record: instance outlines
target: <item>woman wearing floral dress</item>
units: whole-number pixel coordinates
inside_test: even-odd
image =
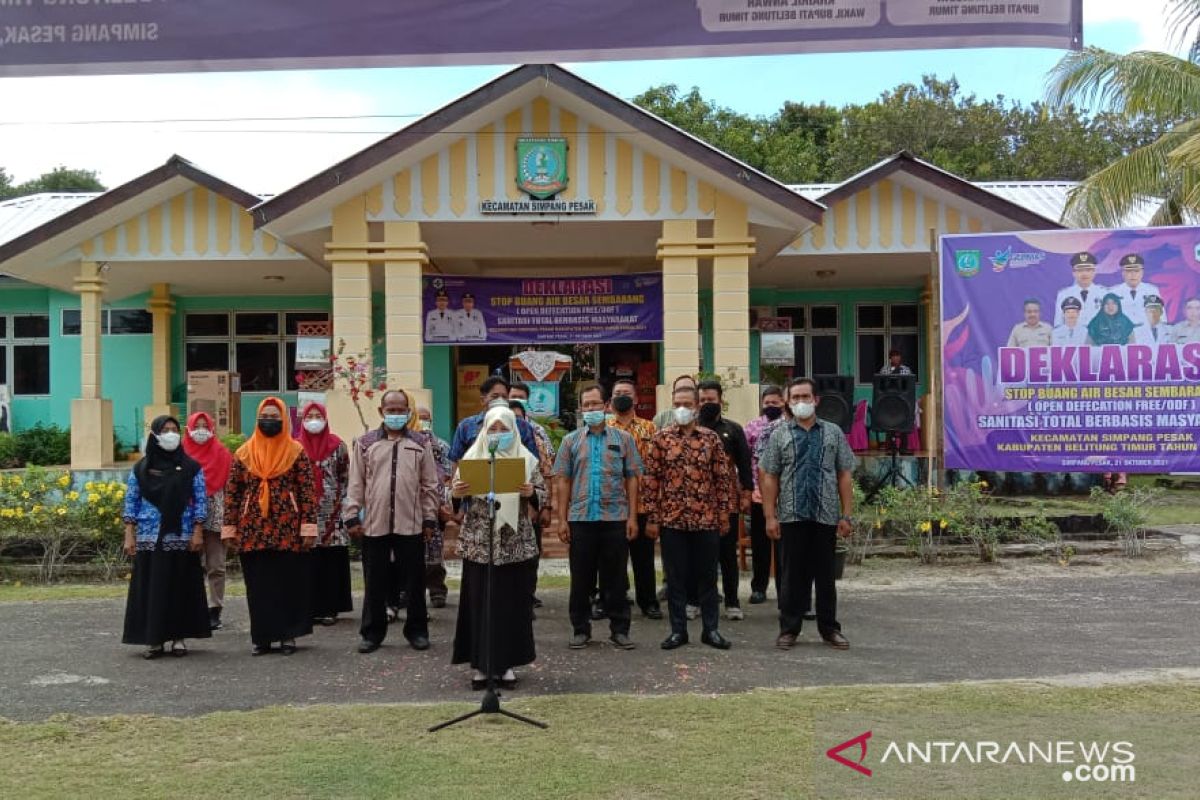
[[[125,551],[135,559],[128,593],[122,642],[149,646],[143,657],[153,660],[168,651],[175,656],[187,655],[184,639],[211,637],[199,552],[204,542],[202,529],[207,507],[205,479],[201,466],[181,450],[179,421],[164,415],[153,420],[143,456],[128,477],[123,516],[125,525]]]
[[[280,651],[288,656],[296,652],[295,638],[312,633],[310,550],[317,538],[318,530],[312,463],[299,442],[290,435],[286,404],[278,397],[268,397],[259,405],[255,432],[237,452],[226,496],[225,522],[221,535],[240,555],[251,625],[250,633],[255,657],[272,651],[272,643],[280,642]]]
[[[297,437],[313,465],[313,476],[317,507],[318,539],[312,551],[312,615],[315,622],[326,626],[335,624],[339,613],[352,611],[351,574],[348,538],[343,528],[341,510],[348,483],[349,463],[348,449],[343,440],[329,430],[326,407],[311,401],[301,411],[301,429]]]
[[[535,457],[519,441],[514,413],[505,406],[489,408],[476,440],[464,455],[464,459],[487,459],[493,451],[497,458],[520,458],[525,461],[527,481],[518,493],[497,495],[491,599],[492,622],[490,659],[483,623],[486,612],[490,525],[488,504],[480,496],[488,487],[474,487],[464,483],[456,472],[453,488],[454,497],[463,499],[463,519],[458,541],[462,564],[461,596],[452,659],[452,664],[469,663],[474,669],[472,687],[480,690],[486,685],[488,666],[504,688],[514,687],[517,679],[512,668],[530,663],[536,658],[533,633],[532,587],[538,552],[532,518],[546,501],[547,491]]]

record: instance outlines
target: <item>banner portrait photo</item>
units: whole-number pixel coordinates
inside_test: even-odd
[[[563,278],[490,278],[470,276],[425,275],[423,289],[424,342],[428,344],[492,344],[614,342],[654,342],[663,338],[663,302],[661,273]]]
[[[941,239],[941,304],[946,468],[1040,472],[1200,472],[1200,227],[1131,230],[1072,230],[948,236]]]

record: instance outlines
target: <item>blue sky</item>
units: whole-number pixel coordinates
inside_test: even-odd
[[[484,83],[510,67],[499,66],[0,79],[0,165],[20,182],[60,165],[94,169],[109,187],[123,183],[179,154],[223,178],[258,194],[279,192]],[[964,91],[987,99],[999,94],[1028,103],[1043,97],[1046,74],[1063,52],[1047,49],[964,49],[572,64],[564,65],[613,93],[628,98],[655,84],[674,83],[687,90],[696,85],[708,99],[749,114],[771,114],[787,100],[838,104],[867,101],[903,82],[918,82],[923,74],[957,78]],[[1162,0],[1084,0],[1084,43],[1122,52],[1140,49],[1168,49]],[[322,116],[361,117],[349,119],[315,119]]]

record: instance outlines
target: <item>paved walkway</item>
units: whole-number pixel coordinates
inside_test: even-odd
[[[522,683],[513,696],[574,692],[725,692],[771,687],[1024,678],[1133,670],[1200,668],[1200,572],[1164,574],[958,581],[928,588],[856,587],[843,591],[841,621],[853,647],[842,653],[823,646],[811,628],[792,652],[774,650],[775,618],[769,605],[746,606],[747,620],[721,623],[734,648],[722,653],[699,644],[698,623],[692,622],[693,644],[667,654],[658,648],[667,624],[635,619],[632,634],[640,648],[626,653],[596,642],[584,652],[567,650],[566,590],[543,591],[545,604],[536,623],[539,660],[521,672]],[[456,607],[433,611],[431,651],[412,652],[397,634],[375,655],[357,655],[357,614],[300,641],[300,653],[251,658],[245,600],[235,597],[226,612],[226,627],[211,639],[193,642],[188,658],[142,661],[138,649],[119,644],[123,602],[110,600],[2,604],[0,612],[0,717],[34,721],[61,712],[89,715],[140,713],[183,715],[293,703],[474,701],[465,670],[448,664]],[[595,629],[598,640],[608,635],[603,621]]]

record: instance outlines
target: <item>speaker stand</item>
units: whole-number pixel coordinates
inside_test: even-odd
[[[887,447],[890,457],[887,467],[879,481],[879,486],[890,485],[896,489],[900,483],[910,488],[914,487],[913,483],[904,473],[899,464],[901,437],[900,432],[887,432]]]

